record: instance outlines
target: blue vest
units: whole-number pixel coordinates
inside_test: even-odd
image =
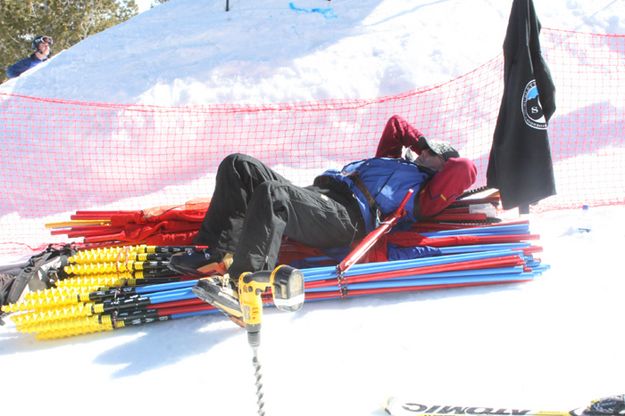
[[[356,198],[365,223],[366,231],[370,232],[378,226],[380,218],[374,217],[373,211],[368,201],[369,199],[357,184],[357,181],[364,185],[370,195],[375,201],[375,207],[381,216],[385,217],[396,210],[410,188],[414,192],[405,207],[407,215],[402,218],[402,222],[413,222],[417,220],[414,216],[415,199],[422,185],[430,178],[431,174],[422,170],[415,164],[404,159],[390,158],[372,158],[351,163],[343,167],[342,171],[334,170],[328,170],[321,175],[330,177],[347,185]],[[354,175],[360,179],[354,180]]]

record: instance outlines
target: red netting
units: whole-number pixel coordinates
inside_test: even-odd
[[[444,84],[398,95],[370,100],[330,100],[308,103],[264,105],[214,105],[171,108],[167,107],[80,102],[0,94],[0,191],[2,195],[0,202],[0,254],[13,253],[25,247],[60,241],[65,237],[53,236],[44,227],[45,223],[68,220],[73,211],[99,209],[140,209],[158,205],[179,204],[197,197],[209,197],[212,192],[215,169],[222,158],[233,151],[254,155],[300,185],[306,185],[322,170],[373,155],[386,120],[393,114],[402,115],[430,137],[452,142],[462,155],[474,160],[480,172],[476,186],[484,185],[489,151],[503,88],[503,57],[499,56],[467,74]],[[625,36],[609,36],[544,29],[541,37],[543,52],[556,83],[557,111],[549,126],[558,195],[540,202],[539,209],[565,208],[582,205],[619,204],[625,202],[624,146]]]

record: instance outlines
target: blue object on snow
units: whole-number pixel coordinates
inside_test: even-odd
[[[312,13],[318,13],[322,15],[325,19],[338,18],[334,11],[332,7],[324,8],[306,8],[295,6],[294,2],[290,2],[289,5],[290,9],[297,12]]]
[[[387,246],[387,250],[388,260],[391,261],[411,259],[435,256],[441,255],[441,250],[435,247],[425,246],[401,247],[394,244],[389,243]]]

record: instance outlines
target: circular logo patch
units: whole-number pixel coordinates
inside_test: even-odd
[[[540,103],[539,95],[535,80],[533,79],[525,86],[521,104],[522,113],[526,124],[530,127],[537,129],[545,130],[547,126],[542,107]]]

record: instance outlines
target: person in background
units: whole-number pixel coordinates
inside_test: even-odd
[[[26,71],[47,60],[51,52],[51,48],[53,44],[53,39],[49,36],[37,36],[32,42],[32,49],[35,51],[30,56],[23,59],[8,67],[6,71],[8,78],[14,78],[19,76]]]

